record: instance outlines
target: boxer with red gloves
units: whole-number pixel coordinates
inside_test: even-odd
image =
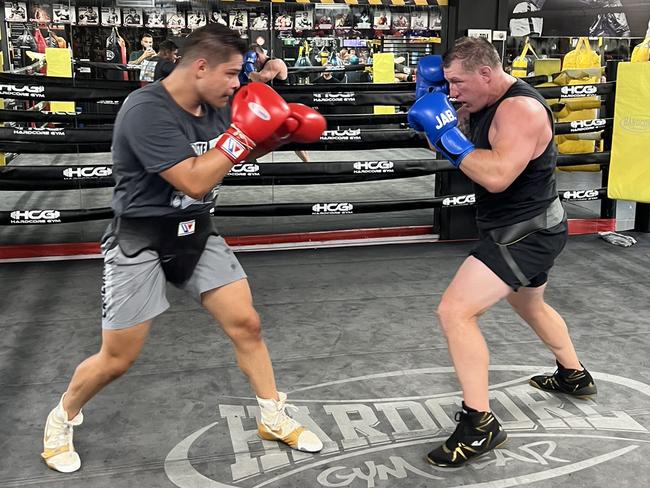
[[[238,78],[246,48],[238,33],[220,24],[210,24],[193,31],[184,44],[183,57],[173,72],[161,82],[153,83],[128,95],[115,120],[112,148],[113,172],[116,182],[112,202],[115,217],[102,240],[105,280],[102,289],[102,343],[100,351],[79,364],[65,392],[46,418],[42,457],[49,468],[65,473],[79,470],[82,461],[73,446],[73,429],[83,423],[82,407],[110,382],[124,374],[138,357],[154,319],[169,307],[165,294],[167,281],[191,294],[212,316],[231,339],[239,367],[248,378],[260,408],[259,437],[282,442],[297,450],[316,453],[324,446],[317,436],[287,414],[286,394],[278,392],[268,351],[261,334],[259,316],[253,307],[249,283],[237,259],[213,227],[211,214],[223,176],[253,151],[268,151],[290,141],[316,141],[324,129],[323,117],[306,107],[287,103],[267,85],[252,83],[235,95],[230,108],[228,103],[239,86]],[[193,324],[177,324],[186,328]]]

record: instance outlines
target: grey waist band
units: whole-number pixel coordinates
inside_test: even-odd
[[[559,198],[557,198],[547,207],[546,211],[536,216],[525,221],[516,223],[511,225],[490,230],[487,233],[494,242],[501,245],[509,245],[514,243],[537,231],[551,228],[559,224],[565,219],[566,213]]]
[[[513,244],[538,231],[551,228],[563,222],[566,217],[566,213],[559,198],[556,198],[543,213],[528,220],[504,227],[491,230],[487,233],[496,243],[503,258],[517,279],[521,282],[521,286],[526,286],[531,282],[524,274],[512,256],[507,246]]]

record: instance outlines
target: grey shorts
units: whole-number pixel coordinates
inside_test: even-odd
[[[166,296],[166,279],[157,252],[147,249],[133,257],[125,256],[118,245],[111,247],[112,241],[116,237],[110,236],[102,245],[104,261],[102,292],[102,328],[111,330],[127,328],[152,319],[166,310],[169,306]],[[221,236],[209,236],[206,246],[190,279],[180,287],[191,294],[200,303],[201,294],[208,291],[245,278],[245,273],[233,252]]]

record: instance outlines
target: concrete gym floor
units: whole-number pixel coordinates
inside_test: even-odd
[[[491,351],[492,406],[510,435],[507,446],[458,469],[434,468],[423,456],[454,429],[453,415],[460,405],[458,386],[434,312],[442,292],[471,247],[472,242],[396,245],[238,254],[249,277],[280,387],[299,409],[295,416],[323,437],[325,449],[318,455],[301,454],[257,438],[255,431],[256,402],[246,380],[237,367],[230,342],[194,301],[170,286],[171,309],[158,318],[140,358],[128,374],[105,389],[84,408],[85,423],[75,430],[75,445],[82,458],[82,470],[68,475],[49,471],[40,458],[44,420],[64,390],[77,364],[99,349],[101,260],[4,263],[0,275],[0,326],[4,335],[0,345],[0,444],[5,454],[0,460],[0,487],[137,488],[311,487],[558,487],[643,486],[650,475],[650,365],[649,236],[631,233],[640,241],[631,248],[614,247],[593,235],[571,237],[552,274],[546,298],[565,317],[582,361],[595,376],[600,394],[588,401],[548,395],[527,385],[529,375],[555,369],[552,355],[504,303],[483,316],[481,324]],[[361,184],[265,188],[223,187],[220,204],[302,201],[328,197],[358,201],[431,197],[434,177]],[[309,218],[225,219],[217,223],[224,235],[315,230],[317,226],[344,228],[431,224],[430,211],[326,219],[315,225]],[[107,222],[0,228],[0,244],[97,241]],[[52,192],[3,192],[3,208],[89,208],[109,205],[110,189]],[[560,189],[599,188],[599,174],[560,174]],[[597,217],[598,201],[566,204],[570,217]],[[31,155],[11,164],[69,164],[71,159]],[[359,159],[419,157],[400,150],[346,156]],[[619,224],[634,212],[627,203],[619,203]],[[73,164],[111,162],[79,155]]]
[[[49,471],[40,458],[43,422],[63,391],[77,363],[98,350],[101,260],[3,264],[0,278],[3,339],[1,343],[0,437],[5,455],[0,460],[0,486],[85,487],[297,487],[564,486],[581,487],[636,486],[649,476],[650,406],[650,303],[648,299],[650,238],[636,234],[638,244],[629,248],[615,247],[593,236],[572,236],[551,275],[547,300],[565,316],[583,363],[594,373],[600,394],[588,401],[548,395],[527,385],[529,375],[554,369],[553,357],[506,305],[500,304],[480,321],[491,351],[492,407],[510,434],[508,445],[459,469],[434,468],[423,460],[426,452],[450,433],[460,397],[443,336],[434,323],[434,307],[472,243],[416,244],[239,254],[247,271],[280,387],[300,410],[296,415],[325,439],[325,450],[317,455],[300,454],[259,439],[255,433],[256,404],[246,380],[237,367],[229,341],[194,301],[171,287],[168,294],[173,307],[157,319],[141,357],[128,374],[106,388],[84,408],[85,422],[74,433],[83,464],[81,471],[68,475]]]

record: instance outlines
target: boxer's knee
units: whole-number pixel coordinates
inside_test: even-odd
[[[444,332],[446,336],[457,332],[465,327],[471,326],[475,326],[477,320],[481,313],[470,308],[461,300],[457,300],[453,298],[443,296],[436,310],[436,314],[440,328]]]
[[[259,315],[253,307],[248,307],[229,318],[228,323],[224,325],[224,329],[228,335],[235,344],[243,344],[261,341],[262,337],[261,321]]]

